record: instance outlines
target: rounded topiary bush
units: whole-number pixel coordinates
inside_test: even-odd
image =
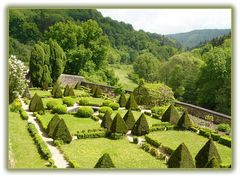
[[[47,102],[46,106],[48,110],[52,110],[54,106],[57,106],[55,105],[59,104],[57,100],[51,100]]]
[[[88,106],[82,106],[84,107],[80,107],[78,110],[76,115],[79,117],[84,118],[86,118],[91,117],[91,116],[94,112],[92,108]]]
[[[113,102],[110,100],[104,100],[102,104],[102,106],[108,106]]]
[[[67,107],[64,105],[57,104],[59,105],[55,105],[53,108],[52,112],[55,113],[62,114],[66,114],[67,112]]]
[[[229,124],[222,123],[220,124],[219,124],[217,128],[218,130],[223,132],[227,132],[231,130],[231,128]]]
[[[113,111],[114,110],[110,107],[104,106],[99,108],[99,113],[105,113],[107,110],[111,115]]]
[[[68,106],[73,106],[75,102],[76,101],[72,98],[70,97],[67,97],[63,98],[63,104],[66,104]]]
[[[79,105],[85,106],[89,105],[89,98],[85,97],[84,98],[80,98],[79,103]]]
[[[118,103],[113,102],[109,104],[109,108],[110,107],[114,110],[118,110],[120,106]]]

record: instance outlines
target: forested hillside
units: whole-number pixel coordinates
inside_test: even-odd
[[[215,38],[197,48],[187,51],[183,51],[180,43],[159,34],[155,34],[142,31],[135,31],[131,25],[104,17],[96,10],[88,9],[12,9],[9,12],[9,55],[15,55],[29,67],[30,75],[33,86],[46,89],[53,84],[57,80],[61,73],[80,75],[84,76],[86,80],[94,82],[117,86],[126,89],[132,89],[143,80],[148,83],[163,83],[172,88],[175,98],[181,101],[191,103],[224,113],[231,114],[231,35],[230,33],[222,37]],[[193,38],[196,45],[215,36],[211,33],[204,30],[205,38],[201,31],[199,35],[190,35],[183,37],[184,40]]]
[[[230,31],[230,29],[204,29],[202,30],[195,30],[188,32],[184,33],[180,33],[165,35],[168,37],[172,39],[176,39],[179,42],[185,47],[188,49],[190,49],[202,44],[202,43],[206,43],[211,40],[215,38],[220,37],[224,35],[227,35]]]

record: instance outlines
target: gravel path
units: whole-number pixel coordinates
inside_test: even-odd
[[[68,162],[65,160],[63,155],[56,146],[53,145],[53,139],[48,137],[46,133],[43,130],[39,124],[36,119],[36,117],[34,117],[32,112],[29,112],[28,107],[28,105],[24,103],[23,99],[21,97],[20,99],[22,103],[23,108],[27,113],[29,117],[28,120],[28,122],[33,123],[38,131],[39,134],[42,138],[44,142],[45,142],[49,149],[52,154],[52,158],[54,161],[56,167],[59,168],[68,168],[69,166]]]

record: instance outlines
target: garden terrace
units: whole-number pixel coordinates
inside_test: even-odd
[[[158,160],[150,155],[149,153],[145,152],[139,148],[138,148],[136,144],[130,143],[125,138],[118,140],[112,140],[105,138],[95,138],[93,139],[83,139],[74,141],[70,144],[61,145],[61,149],[67,159],[74,161],[79,164],[79,168],[93,168],[97,162],[100,157],[105,153],[109,154],[116,168],[122,168],[120,169],[128,168],[132,169],[137,168],[145,168],[152,169],[167,168],[163,161]]]
[[[152,132],[147,135],[148,137],[166,147],[168,147],[173,150],[175,150],[183,141],[191,153],[192,156],[195,157],[199,151],[204,145],[208,140],[208,138],[203,137],[193,132],[187,131],[174,131],[168,130],[170,131],[160,131]],[[225,164],[231,164],[232,162],[232,152],[231,148],[228,147],[215,142],[215,144],[220,155],[222,159],[222,163]]]

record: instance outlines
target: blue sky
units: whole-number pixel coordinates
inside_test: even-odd
[[[231,28],[231,9],[96,9],[101,12],[104,17],[110,17],[115,20],[121,21],[132,24],[135,30],[139,30],[141,29],[145,31],[158,33],[161,34],[170,34],[175,33],[186,32],[197,29],[227,29]]]

